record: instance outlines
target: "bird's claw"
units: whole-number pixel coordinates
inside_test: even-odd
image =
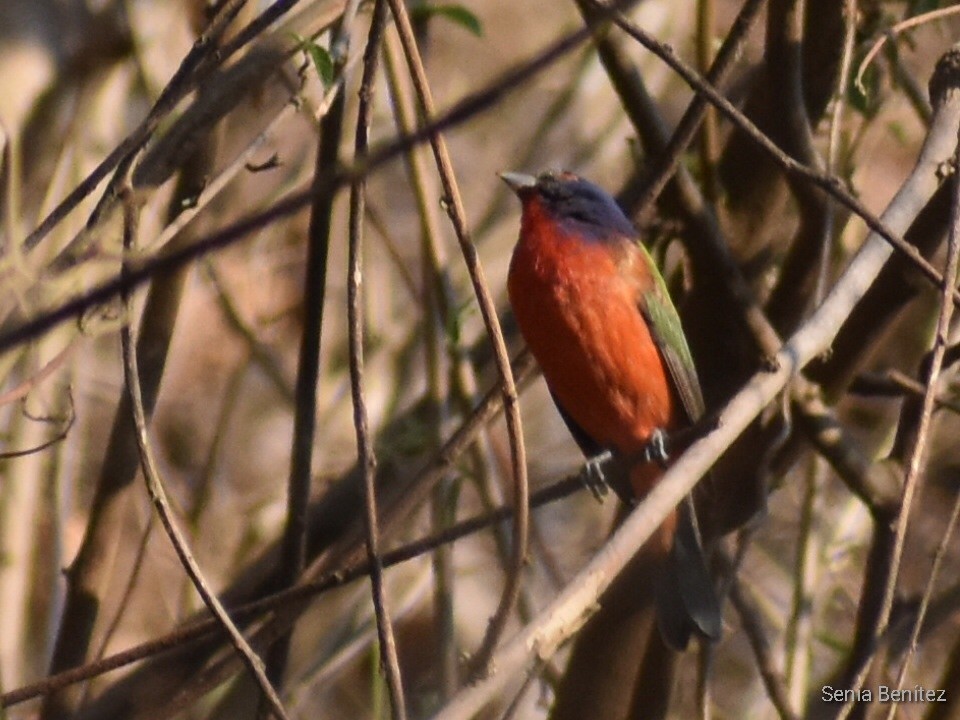
[[[642,451],[642,457],[643,461],[649,463],[654,462],[665,468],[670,458],[669,449],[669,439],[666,432],[660,428],[655,428],[652,433]]]
[[[609,484],[603,470],[603,466],[612,460],[613,456],[610,450],[605,450],[590,458],[588,458],[580,474],[580,478],[582,482],[598,502],[602,502],[604,498],[609,492]]]

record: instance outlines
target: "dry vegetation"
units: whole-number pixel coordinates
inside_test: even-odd
[[[895,23],[950,4],[931,0],[644,0],[607,19],[592,0],[464,0],[463,4],[395,0],[219,0],[3,0],[0,4],[0,439],[0,696],[8,718],[245,718],[273,714],[296,718],[688,718],[960,717],[959,557],[954,529],[960,462],[956,334],[939,277],[956,275],[956,192],[950,171],[960,119],[960,60],[946,54],[929,100],[926,83],[957,37],[957,16],[934,17],[890,39],[866,69],[863,93],[851,79],[870,48]],[[672,468],[656,501],[630,517],[608,546],[616,502],[597,503],[576,481],[556,484],[583,464],[510,320],[503,282],[518,224],[518,206],[495,172],[568,167],[617,192],[662,261],[681,310],[709,403],[723,421]],[[697,492],[725,600],[724,639],[677,656],[661,648],[636,590],[650,583],[636,566],[596,600],[655,524],[721,453],[726,453]],[[395,568],[396,551],[526,495],[540,503],[525,522],[480,521],[455,543],[413,548]],[[821,687],[878,691],[878,687],[943,688],[946,703],[824,703]],[[220,598],[236,625],[232,642],[193,582]],[[170,540],[171,518],[184,544],[178,554]]]

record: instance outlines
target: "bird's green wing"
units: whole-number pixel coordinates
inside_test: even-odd
[[[705,413],[704,403],[693,360],[682,327],[679,315],[669,296],[664,280],[656,268],[652,258],[639,243],[637,246],[649,268],[649,273],[653,281],[638,299],[639,308],[645,319],[666,365],[675,389],[691,422],[698,420]]]

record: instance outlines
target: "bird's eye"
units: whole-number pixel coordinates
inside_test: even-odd
[[[591,223],[595,221],[595,219],[591,213],[585,209],[574,209],[569,212],[569,218],[585,223]]]

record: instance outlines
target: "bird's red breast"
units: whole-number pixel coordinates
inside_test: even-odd
[[[559,404],[596,443],[628,454],[643,450],[654,429],[672,430],[684,421],[683,411],[671,387],[668,371],[639,307],[640,296],[654,283],[645,259],[629,238],[572,237],[577,228],[552,218],[536,195],[525,199],[520,238],[513,255],[508,278],[508,293],[518,324]],[[634,473],[635,492],[644,495],[661,472],[654,466],[645,466]]]

